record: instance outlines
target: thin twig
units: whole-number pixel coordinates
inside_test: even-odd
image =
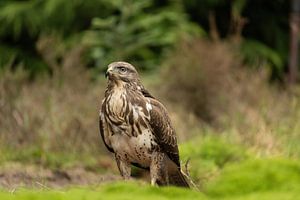
[[[37,181],[35,181],[35,183],[43,188],[48,189],[46,190],[50,190],[52,189],[47,186]]]
[[[198,187],[193,181],[191,177],[188,169],[188,166],[190,159],[189,157],[185,164],[184,167],[185,165],[185,172],[182,170],[183,175],[187,178],[191,185],[198,191],[200,191]]]

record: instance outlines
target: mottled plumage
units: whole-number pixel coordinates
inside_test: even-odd
[[[150,170],[151,184],[167,185],[169,184],[188,187],[186,180],[180,169],[179,153],[178,149],[176,136],[169,117],[164,106],[149,93],[143,86],[140,81],[139,76],[136,70],[131,64],[124,62],[114,62],[109,65],[107,70],[108,84],[102,104],[100,112],[100,132],[105,145],[111,152],[115,154],[116,161],[122,176],[126,179],[130,179],[131,169],[131,165],[133,165]]]

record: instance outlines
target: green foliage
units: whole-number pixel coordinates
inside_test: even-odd
[[[49,0],[43,1],[37,0],[19,1],[13,0],[15,1],[8,1],[2,5],[0,15],[0,36],[8,36],[13,35],[13,38],[17,41],[24,39],[23,38],[27,33],[30,39],[35,39],[39,34],[47,32],[58,32],[64,34],[70,34],[88,27],[92,17],[97,16],[101,16],[106,12],[99,12],[99,10],[105,10],[109,11],[106,6],[105,1],[81,0]]]
[[[41,11],[39,8],[39,1],[15,1],[9,2],[1,7],[0,18],[0,36],[12,35],[15,40],[17,40],[21,37],[22,33],[27,32],[31,38],[37,36],[39,30],[40,31],[43,20],[43,16]]]
[[[13,67],[13,68],[21,66],[33,73],[44,71],[48,68],[43,57],[48,57],[36,47],[41,36],[46,37],[44,36],[55,34],[62,37],[61,44],[69,47],[71,42],[77,45],[80,39],[79,34],[82,30],[86,29],[90,26],[90,22],[93,17],[101,16],[110,10],[105,6],[107,2],[99,0],[98,1],[90,0],[47,0],[43,1],[37,0],[20,1],[16,0],[1,2],[0,13],[0,51],[1,55],[0,62],[0,67]],[[5,50],[9,49],[9,51],[4,54]],[[100,9],[104,12],[99,12]],[[64,55],[58,55],[62,57]]]
[[[201,29],[189,23],[185,15],[178,9],[171,7],[167,7],[162,9],[154,8],[153,1],[129,1],[124,0],[120,1],[113,1],[113,10],[119,15],[112,15],[101,18],[95,18],[92,22],[92,30],[88,31],[85,40],[86,43],[93,46],[91,53],[92,58],[95,59],[97,68],[104,69],[108,63],[117,60],[126,60],[134,63],[143,68],[147,68],[157,66],[163,56],[166,49],[176,43],[179,37],[192,32],[199,35],[201,33]]]
[[[217,31],[222,38],[227,38],[237,30],[246,39],[241,48],[246,61],[252,64],[257,64],[257,60],[264,60],[268,62],[275,78],[282,77],[288,58],[288,2],[281,0],[276,1],[268,0],[264,1],[256,0],[240,0],[228,1],[224,0],[182,1],[166,1],[160,2],[152,0],[148,1],[116,0],[30,0],[24,1],[14,0],[0,1],[0,51],[1,55],[0,62],[0,67],[17,67],[21,66],[33,73],[53,69],[45,64],[46,53],[37,49],[39,38],[55,33],[62,38],[61,44],[69,48],[82,44],[82,38],[84,34],[84,43],[89,44],[91,48],[84,60],[86,66],[98,67],[101,71],[110,62],[116,60],[127,60],[144,69],[154,68],[160,65],[165,54],[181,37],[200,35],[210,31],[209,18],[210,14],[215,13]],[[246,19],[245,27],[241,25],[242,19]],[[61,60],[64,55],[60,54],[57,59]],[[3,53],[3,48],[11,50]],[[198,25],[193,24],[195,21]]]
[[[88,32],[85,38],[87,43],[96,47],[91,49],[91,59],[97,63],[96,65],[101,67],[111,61],[124,59],[131,60],[136,60],[136,64],[139,63],[146,67],[157,65],[166,48],[174,44],[180,36],[187,32],[198,34],[202,29],[189,23],[184,13],[174,6],[158,7],[151,1],[129,1],[117,0],[111,1],[95,0],[50,0],[42,1],[38,0],[20,1],[3,1],[0,11],[0,31],[1,49],[5,46],[13,49],[11,55],[3,54],[4,55],[0,62],[1,66],[10,66],[15,67],[21,64],[33,72],[45,69],[45,65],[42,60],[47,56],[36,47],[37,43],[41,36],[45,37],[54,33],[62,37],[61,43],[66,45],[71,41],[73,45],[77,45],[81,40],[82,33],[92,25],[92,30]],[[75,38],[72,41],[68,38]]]
[[[265,66],[266,64],[271,67],[270,71],[277,72],[275,73],[280,74],[283,72],[284,68],[284,62],[282,58],[279,53],[275,50],[260,42],[253,40],[248,39],[243,41],[240,48],[241,48],[241,53],[244,60],[248,65],[256,67]]]
[[[1,45],[0,48],[0,56],[1,54],[0,61],[0,68],[1,70],[4,66],[5,65],[11,65],[11,64],[14,60],[17,53],[16,53],[18,50],[10,48],[11,47],[7,47],[3,45]]]
[[[41,59],[37,58],[35,53],[23,51],[17,47],[9,45],[1,45],[0,43],[0,56],[1,54],[0,61],[0,69],[2,69],[8,67],[12,68],[13,67],[19,67],[24,68],[28,70],[30,74],[32,74],[37,71],[41,73],[47,71],[46,63]]]

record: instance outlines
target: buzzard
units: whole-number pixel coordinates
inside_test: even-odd
[[[151,185],[173,185],[185,187],[190,187],[181,169],[177,141],[174,129],[171,124],[170,119],[164,106],[147,91],[141,83],[138,73],[133,65],[126,62],[114,62],[108,65],[106,76],[108,79],[108,83],[104,98],[102,101],[99,120],[100,133],[104,143],[108,150],[114,154],[120,173],[125,180],[130,179],[131,171],[131,165],[150,170]]]

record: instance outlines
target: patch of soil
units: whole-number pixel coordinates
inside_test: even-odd
[[[5,188],[10,190],[14,190],[21,187],[48,188],[58,188],[75,185],[82,185],[80,186],[89,185],[96,185],[105,182],[109,182],[118,180],[122,180],[120,176],[108,173],[104,174],[89,171],[81,167],[78,167],[65,170],[53,170],[44,168],[40,166],[26,166],[16,163],[8,164],[0,168],[0,188]]]

